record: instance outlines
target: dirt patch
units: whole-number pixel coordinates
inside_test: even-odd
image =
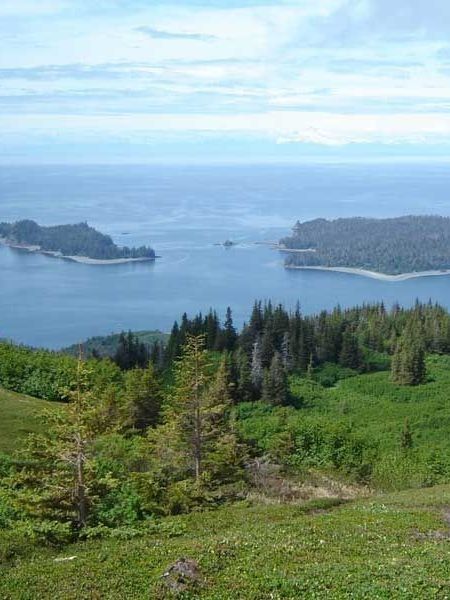
[[[300,504],[313,500],[352,500],[357,498],[370,496],[371,492],[367,487],[353,485],[337,480],[318,472],[310,471],[300,479],[287,476],[283,471],[280,466],[269,462],[256,460],[249,468],[252,484],[252,488],[247,499],[267,504],[287,503]]]
[[[446,529],[437,530],[424,532],[414,531],[413,537],[418,540],[429,540],[446,541],[450,540],[450,507],[445,507],[442,513],[442,517],[444,522],[446,526]]]

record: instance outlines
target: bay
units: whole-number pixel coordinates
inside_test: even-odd
[[[282,302],[293,308],[298,300],[305,314],[339,305],[346,306],[382,300],[389,306],[396,301],[406,305],[431,299],[450,308],[450,277],[434,277],[396,282],[384,282],[348,274],[284,270],[281,254],[254,242],[277,239],[288,234],[295,221],[323,217],[375,216],[380,217],[408,214],[450,214],[450,168],[446,163],[376,163],[372,164],[171,166],[0,166],[0,222],[31,218],[44,225],[85,221],[111,236],[119,244],[153,246],[161,257],[154,263],[100,266],[84,265],[0,247],[0,336],[23,343],[56,348],[93,336],[129,329],[159,329],[167,332],[184,311],[192,315],[213,306],[223,315],[228,305],[232,307],[236,323],[243,324],[256,298]],[[228,250],[214,244],[231,239],[238,244]]]

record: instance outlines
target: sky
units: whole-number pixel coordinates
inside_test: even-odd
[[[414,157],[450,157],[450,2],[446,0],[214,0],[170,0],[163,2],[148,0],[0,0],[0,162],[142,162],[331,160],[371,158]]]

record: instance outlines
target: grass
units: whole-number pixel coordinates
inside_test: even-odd
[[[0,566],[0,597],[13,600],[96,598],[109,599],[169,598],[161,586],[161,576],[170,565],[182,556],[198,561],[201,572],[201,585],[181,597],[212,600],[307,599],[442,599],[450,597],[450,554],[448,550],[450,531],[444,517],[445,509],[450,503],[450,485],[405,492],[363,500],[322,511],[292,506],[238,506],[166,519],[168,534],[151,535],[128,541],[90,541],[65,548],[63,555],[47,549],[11,564]],[[54,562],[58,556],[77,556],[73,561]]]
[[[0,389],[0,453],[10,454],[19,447],[24,438],[31,432],[37,432],[41,430],[43,425],[37,416],[46,408],[55,409],[55,403],[37,399]]]
[[[0,532],[0,551],[11,543],[11,552],[2,552],[7,561],[0,563],[0,598],[7,600],[46,600],[171,598],[163,586],[162,574],[181,556],[198,561],[201,577],[198,587],[180,597],[185,599],[216,600],[346,599],[371,600],[405,599],[410,600],[450,598],[450,484],[385,494],[343,503],[331,498],[295,504],[246,502],[207,512],[167,518],[140,537],[128,540],[111,538],[77,543],[61,550],[35,546],[23,547],[7,532]],[[408,417],[413,432],[415,451],[450,453],[450,401],[450,357],[433,357],[428,360],[429,382],[416,388],[400,388],[390,382],[388,373],[362,375],[340,381],[335,388],[316,390],[292,418],[314,417],[330,423],[343,422],[351,425],[356,432],[380,441],[387,454],[397,452],[404,420]],[[17,447],[26,432],[40,428],[36,416],[43,407],[55,405],[0,390],[0,450],[8,452]],[[272,417],[264,412],[248,419],[270,430]],[[55,562],[56,558],[77,557],[69,561]]]
[[[425,384],[415,387],[401,387],[391,383],[389,371],[349,378],[341,381],[333,388],[324,390],[322,394],[305,408],[305,414],[314,415],[322,415],[333,422],[337,420],[351,425],[353,430],[378,440],[388,449],[394,449],[399,447],[401,433],[406,419],[408,419],[413,435],[415,447],[450,451],[450,368],[450,356],[430,356],[427,361],[428,377],[429,381]]]

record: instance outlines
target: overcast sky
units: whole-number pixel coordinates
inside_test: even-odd
[[[450,156],[450,0],[305,0],[289,1],[211,0],[154,2],[150,0],[0,0],[0,161],[33,162],[60,160],[96,162],[162,160],[281,160],[301,157]]]

